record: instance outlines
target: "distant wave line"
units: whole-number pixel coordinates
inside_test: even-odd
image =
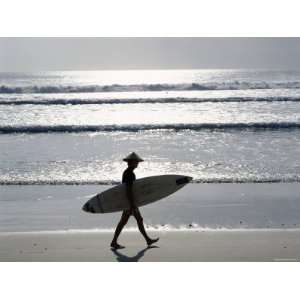
[[[60,99],[38,100],[0,100],[0,105],[65,105],[83,105],[118,104],[148,104],[162,103],[160,104],[169,103],[215,103],[238,102],[300,102],[300,97],[266,97],[262,98],[254,97],[239,97],[217,98],[195,98],[173,97],[168,98],[153,98],[123,99],[86,99],[88,100],[80,99]]]
[[[39,86],[8,86],[4,85],[0,86],[0,94],[35,94],[39,93],[43,94],[58,93],[84,93],[107,92],[111,92],[154,91],[185,91],[220,90],[236,90],[259,89],[300,89],[300,81],[282,82],[254,82],[232,81],[230,82],[190,83],[168,84],[138,84],[124,85],[120,84],[104,85],[81,85],[77,86],[65,85],[51,86],[53,85]]]
[[[31,134],[40,133],[69,133],[92,132],[115,132],[119,131],[132,132],[136,132],[148,130],[172,130],[176,131],[187,130],[192,130],[196,131],[205,130],[269,130],[300,129],[300,122],[262,122],[260,123],[222,123],[176,124],[150,124],[116,125],[55,125],[51,126],[43,125],[21,126],[0,126],[0,133],[4,134],[23,133]]]

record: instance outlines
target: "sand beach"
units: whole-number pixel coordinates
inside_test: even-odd
[[[148,249],[138,232],[124,232],[119,241],[127,248],[116,251],[112,251],[109,246],[112,233],[88,232],[56,232],[0,233],[0,261],[17,261],[21,262],[32,261],[45,262],[76,261],[121,262],[204,262],[208,261],[219,262],[252,261],[273,262],[294,262],[300,260],[300,230],[296,229],[286,230],[233,230],[191,231],[149,232],[153,236],[159,236],[161,240],[154,246]]]

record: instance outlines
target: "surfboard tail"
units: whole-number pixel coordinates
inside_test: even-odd
[[[83,211],[90,213],[95,213],[95,211],[93,207],[91,206],[89,202],[87,202],[87,204],[86,202],[82,208]]]
[[[192,177],[184,176],[176,180],[176,184],[179,185],[187,184],[193,179]]]

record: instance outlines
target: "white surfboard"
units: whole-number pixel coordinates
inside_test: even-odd
[[[140,207],[154,202],[166,197],[180,189],[192,180],[192,177],[177,175],[162,175],[158,176],[154,176],[142,178],[133,182],[133,193],[136,206]],[[126,210],[130,207],[126,194],[126,187],[124,183],[109,189],[93,197],[87,202],[86,202],[82,208],[85,212],[94,213],[108,213]]]

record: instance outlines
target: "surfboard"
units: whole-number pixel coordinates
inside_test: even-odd
[[[192,177],[180,175],[161,175],[157,176],[152,176],[139,179],[133,182],[133,193],[136,206],[140,207],[154,202],[164,198],[172,194],[182,188],[192,180]],[[96,195],[84,204],[82,208],[83,211],[91,213],[109,213],[122,211],[130,208],[129,201],[126,195],[126,184],[121,184]]]

